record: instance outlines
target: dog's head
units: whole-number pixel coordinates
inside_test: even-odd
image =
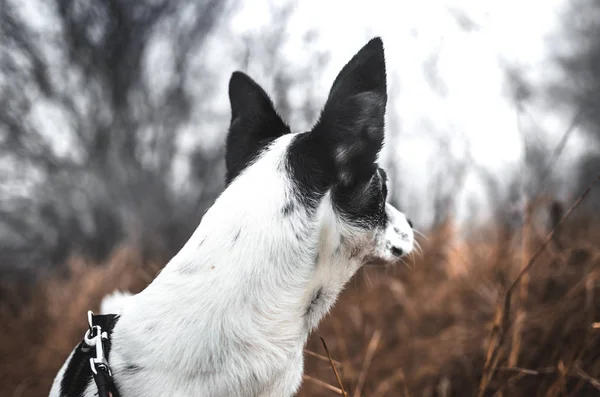
[[[229,88],[232,116],[227,142],[226,158],[228,191],[234,189],[239,200],[248,200],[246,214],[256,211],[250,218],[255,222],[241,228],[260,227],[259,223],[268,223],[273,233],[288,233],[305,242],[298,244],[298,249],[315,250],[318,258],[330,257],[334,262],[377,263],[394,263],[413,249],[414,237],[411,222],[390,204],[386,203],[387,191],[386,172],[376,164],[384,139],[384,117],[387,101],[385,64],[382,40],[376,37],[363,47],[343,68],[335,80],[319,119],[310,131],[294,134],[277,113],[270,98],[258,84],[241,72],[235,72],[231,78]],[[294,247],[280,246],[271,249],[289,250]]]

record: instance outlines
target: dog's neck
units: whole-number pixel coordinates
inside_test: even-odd
[[[343,286],[359,266],[358,258],[349,261],[333,219],[335,215],[329,198],[325,197],[316,209],[305,208],[292,196],[280,151],[285,149],[287,142],[282,139],[259,162],[248,170],[263,179],[253,187],[254,178],[250,175],[233,182],[205,215],[200,225],[188,242],[157,277],[151,285],[131,300],[124,310],[122,320],[126,327],[136,328],[135,321],[153,330],[159,344],[167,344],[171,353],[188,358],[177,364],[177,371],[232,365],[228,360],[237,360],[245,354],[257,356],[249,361],[273,363],[301,352],[309,333],[329,310]],[[133,335],[127,343],[141,343]],[[174,365],[165,360],[164,366]]]

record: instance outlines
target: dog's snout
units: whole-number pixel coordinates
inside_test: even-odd
[[[388,203],[387,205],[388,223],[385,233],[385,250],[382,254],[383,257],[392,262],[396,262],[401,258],[412,252],[414,239],[413,222],[400,212]]]

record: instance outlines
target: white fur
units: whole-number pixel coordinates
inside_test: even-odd
[[[120,314],[127,298],[131,296],[129,292],[116,291],[111,294],[104,297],[101,303],[100,310],[101,314]]]
[[[366,231],[346,223],[335,211],[328,193],[319,203],[316,212],[311,212],[296,201],[284,162],[287,147],[296,134],[288,134],[278,139],[220,195],[187,243],[148,287],[139,294],[130,296],[115,295],[103,304],[103,310],[113,308],[122,314],[112,334],[113,347],[109,361],[122,397],[187,396],[285,397],[295,395],[301,383],[303,370],[303,350],[309,334],[331,307],[346,283],[367,258],[377,257],[387,261],[396,260],[389,251],[393,244],[408,253],[412,250],[413,233],[404,216],[390,205],[386,207],[390,223],[386,229]],[[293,201],[295,210],[290,216],[283,216],[282,207]],[[84,396],[92,397],[96,391],[94,385],[89,385]],[[54,383],[50,396],[59,396],[58,382]]]

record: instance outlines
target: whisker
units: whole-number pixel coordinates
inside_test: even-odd
[[[414,246],[417,252],[420,256],[422,259],[423,257],[423,250],[420,244],[415,239],[414,244]]]
[[[400,262],[411,270],[413,271],[416,269],[404,260],[402,259],[401,259]]]
[[[413,232],[426,240],[429,241],[429,238],[423,233],[416,229],[413,229]]]
[[[417,241],[418,242],[416,242],[420,252],[423,253],[423,249],[421,244]]]
[[[373,286],[372,282],[368,274],[368,272],[364,271],[366,272],[363,272],[365,279],[369,288],[372,288]]]
[[[414,250],[410,252],[409,256],[412,262],[415,262],[415,250]]]

